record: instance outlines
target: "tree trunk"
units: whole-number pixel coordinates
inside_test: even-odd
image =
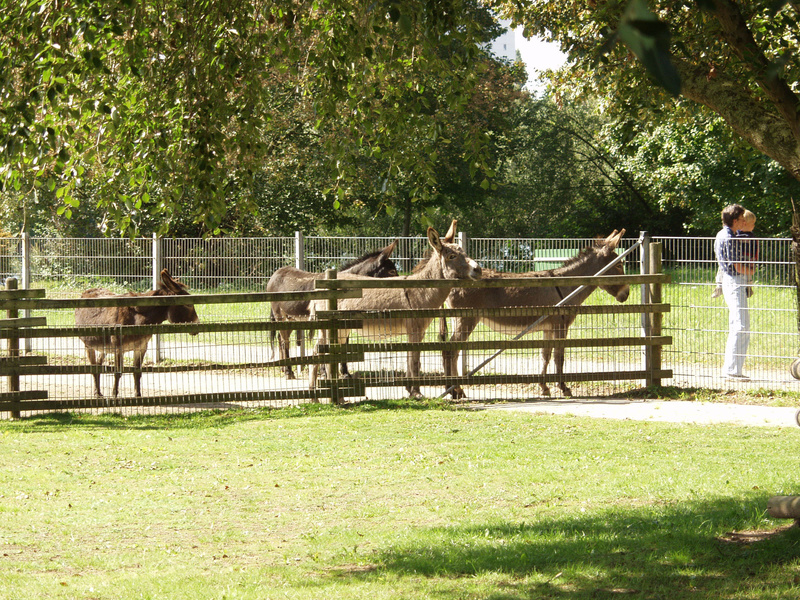
[[[402,234],[400,234],[404,237],[410,237],[411,210],[412,204],[410,196],[406,196],[404,204],[404,214]]]
[[[792,225],[790,229],[792,240],[791,246],[795,267],[795,272],[794,274],[796,290],[798,311],[797,313],[798,323],[798,332],[800,335],[800,215],[798,212],[793,199],[792,200],[792,207],[793,211],[792,220]]]

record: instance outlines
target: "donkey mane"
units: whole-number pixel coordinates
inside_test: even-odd
[[[376,249],[348,262],[340,267],[339,268],[340,271],[344,271],[353,267],[370,259],[375,258],[383,252],[383,249]]]
[[[566,260],[561,266],[551,269],[545,271],[537,272],[537,276],[540,272],[542,276],[560,276],[565,272],[577,265],[585,263],[589,258],[592,253],[603,248],[605,245],[601,239],[597,239],[592,246],[585,247],[576,255]]]

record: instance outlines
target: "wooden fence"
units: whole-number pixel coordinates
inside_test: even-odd
[[[217,403],[265,402],[278,400],[343,402],[347,397],[363,397],[368,387],[423,385],[429,386],[476,385],[551,383],[557,381],[555,375],[514,374],[496,375],[469,374],[448,377],[427,375],[412,379],[395,373],[390,377],[373,378],[368,375],[351,379],[328,378],[320,381],[317,389],[255,389],[244,391],[185,393],[109,399],[96,397],[54,398],[45,390],[22,389],[21,379],[27,376],[114,373],[114,366],[81,364],[48,364],[47,356],[21,355],[18,340],[26,338],[73,338],[83,335],[116,335],[147,334],[292,331],[358,329],[366,319],[481,315],[486,311],[466,309],[433,309],[421,311],[375,311],[343,313],[335,310],[326,311],[311,322],[272,322],[265,318],[258,321],[104,327],[47,327],[45,317],[18,318],[18,311],[106,306],[247,303],[266,303],[274,301],[328,299],[334,304],[337,299],[359,297],[363,287],[452,287],[453,281],[436,280],[432,281],[338,280],[318,281],[319,290],[306,293],[268,293],[112,298],[46,299],[44,290],[16,290],[13,280],[8,280],[5,291],[0,291],[0,303],[8,318],[0,320],[0,339],[6,339],[6,354],[0,358],[0,373],[7,381],[6,389],[0,393],[0,412],[16,417],[28,412],[108,408],[110,402],[114,407],[169,406],[211,406]],[[641,380],[647,385],[657,385],[673,374],[661,366],[661,347],[672,343],[671,337],[662,335],[661,318],[670,306],[661,302],[661,285],[670,281],[656,266],[652,275],[536,278],[512,280],[515,287],[590,285],[626,283],[647,288],[640,304],[561,306],[497,309],[492,313],[536,316],[642,314],[640,335],[572,338],[550,342],[533,339],[467,341],[459,344],[435,341],[412,344],[400,341],[373,343],[330,344],[317,354],[257,362],[149,366],[138,371],[150,373],[260,369],[294,365],[326,364],[335,375],[337,362],[357,362],[370,352],[393,353],[417,350],[428,352],[457,349],[463,352],[489,349],[501,352],[508,349],[552,347],[609,349],[624,346],[641,347],[643,360],[639,369],[565,373],[562,378],[564,382]],[[504,281],[460,281],[457,285],[468,287],[490,287],[512,284]],[[136,370],[125,365],[122,373],[131,373]]]

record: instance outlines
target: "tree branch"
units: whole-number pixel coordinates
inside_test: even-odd
[[[769,110],[769,105],[757,100],[742,86],[740,81],[719,73],[710,78],[707,66],[702,65],[698,66],[679,59],[673,59],[682,79],[682,94],[687,98],[706,106],[721,116],[732,129],[754,147],[780,164],[790,172],[794,178],[800,180],[800,141],[786,125],[786,121],[777,113]]]
[[[796,139],[800,141],[800,120],[798,110],[800,101],[784,79],[770,73],[771,63],[755,40],[737,4],[731,0],[712,0],[715,7],[715,15],[722,28],[724,39],[739,58],[752,68],[755,80],[768,96],[791,130]]]

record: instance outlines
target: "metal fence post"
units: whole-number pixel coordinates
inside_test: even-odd
[[[469,351],[465,348],[461,353],[460,361],[461,365],[461,373],[465,375],[469,372]],[[469,257],[470,255],[468,249],[469,238],[463,230],[458,232],[458,244]],[[443,342],[448,341],[447,339],[442,339]],[[459,373],[452,373],[452,375],[456,375]]]
[[[22,232],[21,237],[21,250],[22,254],[21,277],[21,285],[22,289],[30,289],[31,261],[31,246],[30,235],[26,232]],[[24,353],[30,353],[32,340],[26,337],[23,341]],[[27,318],[31,317],[31,309],[23,309],[23,316]]]
[[[295,231],[295,266],[298,270],[305,271],[304,248],[304,234],[300,231]]]
[[[161,238],[154,232],[152,235],[152,289],[157,290],[161,281],[161,273],[163,262]],[[162,358],[161,347],[159,334],[154,334],[153,339],[154,343],[152,347],[154,356],[153,359],[155,364],[161,363]]]
[[[645,275],[650,274],[650,244],[651,237],[649,232],[642,231],[639,238],[640,242],[640,274]],[[651,333],[651,314],[642,312],[641,317],[641,336],[648,337]],[[641,292],[641,303],[646,305],[650,303],[650,288],[646,283],[640,286]],[[650,358],[649,354],[651,346],[644,346],[642,354],[643,365],[646,371]]]

